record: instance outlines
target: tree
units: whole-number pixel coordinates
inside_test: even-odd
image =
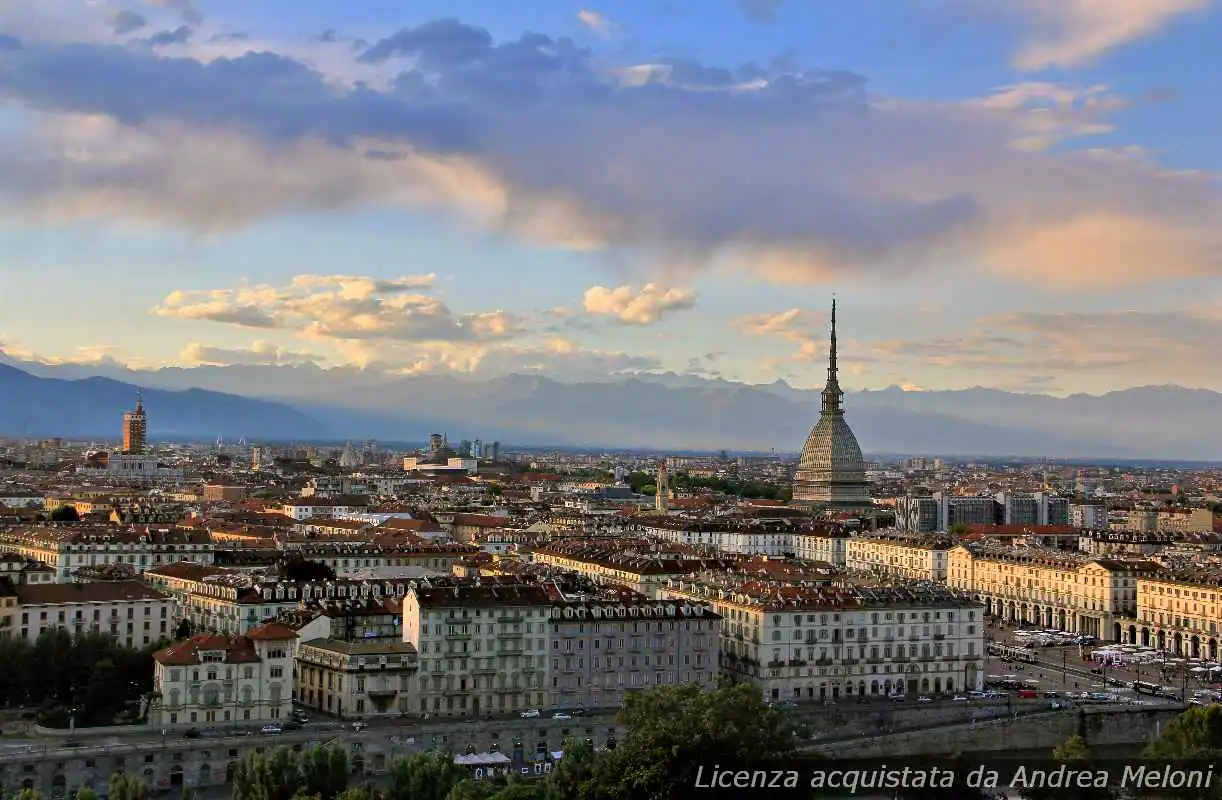
[[[1025,800],[1109,800],[1115,795],[1109,788],[1081,787],[1073,785],[1057,789],[1041,788],[1024,789],[1021,794]],[[1082,736],[1074,735],[1052,750],[1053,760],[1076,769],[1090,770],[1090,754],[1086,743]]]
[[[956,523],[950,526],[949,531],[952,535],[960,536],[968,534],[970,531],[967,525],[963,523]]]
[[[50,514],[50,520],[54,522],[76,522],[80,521],[80,516],[74,505],[61,505],[54,509]]]
[[[596,755],[591,745],[583,741],[570,740],[565,742],[563,750],[564,756],[556,765],[550,776],[550,782],[556,796],[561,800],[580,800],[588,790],[586,785],[593,779],[596,763]]]
[[[397,761],[391,766],[390,785],[386,795],[388,800],[445,800],[452,790],[469,776],[467,771],[454,763],[453,756],[443,751],[427,751]]]
[[[174,637],[175,641],[180,641],[191,638],[194,633],[194,628],[191,620],[187,618],[183,618],[175,629]]]
[[[757,686],[724,682],[711,692],[695,684],[666,686],[628,695],[618,721],[629,730],[615,750],[602,753],[596,762],[590,797],[659,800],[687,796],[695,784],[696,770],[702,764],[720,764],[741,769],[762,768],[794,754],[794,737],[780,712],[762,702]]]
[[[292,800],[302,787],[301,773],[293,753],[287,748],[279,747],[266,754],[256,752],[239,762],[234,772],[232,800]]]
[[[1146,746],[1143,756],[1150,759],[1212,759],[1222,754],[1222,706],[1191,707],[1166,725],[1160,737]]]
[[[333,568],[322,562],[305,559],[297,556],[285,560],[282,564],[282,573],[287,580],[297,583],[317,581],[335,580],[336,574]]]
[[[330,800],[343,793],[348,788],[349,774],[349,765],[346,752],[338,746],[329,745],[310,750],[302,753],[299,760],[302,779],[301,791],[313,795],[317,795],[323,800]]]
[[[149,800],[150,795],[148,786],[139,778],[122,773],[116,773],[111,775],[108,786],[108,800]]]
[[[87,786],[77,789],[75,796],[76,800],[99,800],[99,796],[93,788]]]

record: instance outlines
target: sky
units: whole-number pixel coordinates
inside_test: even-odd
[[[0,348],[10,356],[53,363],[121,363],[133,367],[307,363],[409,374],[446,372],[482,377],[530,371],[570,380],[638,371],[669,371],[755,383],[823,384],[830,300],[837,297],[844,388],[952,389],[980,386],[1059,395],[1164,383],[1222,390],[1222,188],[1222,105],[1216,98],[1222,3],[1206,0],[622,0],[611,2],[240,0],[0,0]]]

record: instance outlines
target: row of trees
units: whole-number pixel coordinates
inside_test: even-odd
[[[767,499],[785,501],[792,499],[792,489],[790,485],[761,481],[740,480],[733,478],[702,477],[690,475],[684,472],[677,472],[668,478],[671,489],[686,490],[704,489],[720,494],[751,499]],[[655,476],[644,472],[632,472],[624,478],[636,493],[651,494],[656,491]]]
[[[18,638],[0,640],[0,704],[9,708],[35,708],[41,724],[66,728],[75,708],[76,724],[83,727],[136,721],[142,714],[141,700],[153,689],[153,652],[167,643],[162,642],[137,650],[126,648],[106,634],[85,632],[75,637],[63,629],[45,629],[34,643]]]

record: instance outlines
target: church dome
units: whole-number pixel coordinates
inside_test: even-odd
[[[863,455],[856,437],[842,414],[824,414],[811,429],[803,448],[796,476],[797,481],[865,480]]]

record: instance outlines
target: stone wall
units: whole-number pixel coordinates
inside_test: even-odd
[[[1089,746],[1141,744],[1157,738],[1167,723],[1181,712],[1177,709],[1126,708],[1122,709],[1080,709],[1034,714],[1016,719],[1002,719],[936,727],[924,730],[881,736],[866,736],[821,744],[816,743],[805,749],[813,754],[845,758],[891,757],[1008,751],[1019,747],[1024,750],[1052,749],[1074,735],[1082,735]]]

